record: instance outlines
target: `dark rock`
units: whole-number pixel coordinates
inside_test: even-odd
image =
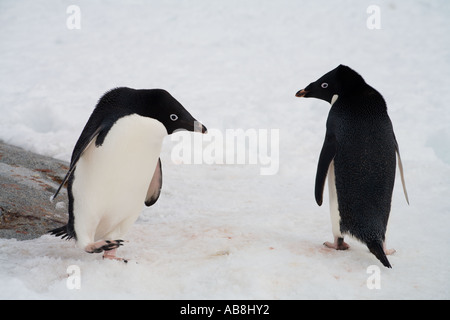
[[[66,190],[62,189],[58,197],[51,202],[50,199],[66,174],[69,164],[63,161],[40,155],[0,142],[0,238],[15,238],[19,240],[25,240],[39,237],[54,228],[59,227],[67,223],[67,197]]]

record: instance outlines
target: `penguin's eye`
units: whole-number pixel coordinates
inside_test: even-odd
[[[178,117],[176,114],[172,114],[171,113],[170,118],[172,121],[175,121],[179,118]]]
[[[321,87],[325,89],[328,87],[328,83],[325,82],[321,84]]]

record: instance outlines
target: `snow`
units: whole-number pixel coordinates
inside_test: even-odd
[[[64,0],[58,1],[0,1],[0,139],[38,153],[69,161],[74,144],[99,97],[112,87],[163,88],[172,93],[193,115],[210,129],[224,132],[228,129],[279,130],[279,163],[278,173],[271,175],[260,175],[261,164],[186,164],[172,155],[176,140],[166,137],[162,152],[164,182],[162,195],[154,207],[145,208],[118,253],[132,260],[127,264],[101,260],[101,256],[86,254],[69,242],[46,235],[34,240],[23,241],[0,239],[0,299],[450,299],[450,241],[448,229],[450,221],[450,114],[447,104],[450,99],[450,44],[448,40],[450,3],[444,0],[310,1],[279,0],[175,1],[75,1],[81,12],[80,29],[67,29],[67,9],[73,2]],[[327,200],[320,208],[315,203],[313,193],[316,164],[321,147],[329,105],[319,100],[294,98],[295,93],[341,63],[351,66],[384,95],[400,147],[410,202],[407,206],[398,174],[394,191],[387,246],[398,251],[388,258],[394,269],[385,269],[365,246],[353,239],[347,239],[351,249],[345,252],[326,249],[321,243],[333,240]],[[380,7],[381,29],[368,29],[366,24],[370,4]],[[379,267],[379,289],[370,289],[372,264]],[[81,280],[79,289],[69,289],[75,274]]]

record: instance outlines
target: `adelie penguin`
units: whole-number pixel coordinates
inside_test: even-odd
[[[161,89],[139,90],[124,87],[111,90],[101,97],[83,130],[74,148],[68,172],[53,198],[57,196],[62,186],[67,182],[69,205],[69,219],[67,225],[50,231],[53,235],[76,240],[78,246],[90,254],[104,252],[103,257],[111,259],[124,260],[116,257],[116,249],[123,244],[123,237],[137,219],[144,206],[151,206],[157,201],[160,195],[162,183],[162,170],[160,156],[163,138],[178,129],[206,133],[206,128],[200,123],[172,96],[166,91]]]
[[[396,153],[406,200],[409,204],[403,173],[398,144],[395,137],[392,124],[387,112],[385,100],[379,92],[367,84],[359,74],[347,66],[340,65],[295,94],[297,97],[316,98],[326,101],[331,104],[326,126],[326,133],[317,168],[315,184],[315,196],[317,204],[321,206],[325,181],[328,175],[330,206],[334,243],[324,242],[325,246],[339,250],[346,250],[349,246],[344,241],[344,235],[348,234],[363,242],[385,267],[392,268],[386,256],[396,251],[385,247],[385,236],[389,217],[396,170]]]

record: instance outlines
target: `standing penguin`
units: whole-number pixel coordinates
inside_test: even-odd
[[[104,252],[103,258],[122,260],[116,257],[116,249],[123,244],[122,238],[137,219],[144,205],[151,206],[159,199],[162,182],[162,174],[160,156],[163,138],[178,129],[206,133],[206,128],[194,119],[182,105],[166,91],[161,89],[139,90],[123,87],[110,90],[100,99],[83,130],[74,148],[68,172],[53,198],[57,196],[62,186],[67,182],[69,205],[69,219],[67,225],[50,231],[53,235],[68,239],[75,238],[79,247],[90,253]]]
[[[366,83],[360,75],[347,66],[340,65],[297,93],[296,97],[310,97],[325,100],[332,105],[327,119],[325,140],[320,154],[315,181],[315,196],[317,204],[321,206],[325,181],[328,173],[328,179],[332,228],[335,243],[325,242],[325,246],[339,250],[345,250],[349,247],[344,241],[344,234],[348,234],[363,242],[385,267],[392,268],[386,256],[396,251],[387,250],[385,244],[385,235],[389,216],[396,169],[396,153],[406,200],[409,204],[406,190],[399,150],[385,102],[380,93]]]

